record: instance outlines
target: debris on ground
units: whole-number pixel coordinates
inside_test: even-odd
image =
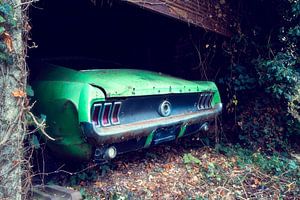
[[[63,175],[59,175],[53,178],[52,182],[71,186],[75,189],[80,191],[85,199],[297,199],[300,195],[300,176],[299,163],[295,159],[278,156],[269,156],[259,152],[253,152],[249,150],[245,150],[240,147],[230,147],[214,148],[206,146],[191,146],[185,147],[181,144],[171,144],[173,145],[159,146],[145,151],[129,153],[114,160],[112,163],[83,171],[73,176]]]

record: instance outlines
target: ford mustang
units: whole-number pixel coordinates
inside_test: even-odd
[[[119,154],[144,148],[170,141],[204,131],[208,130],[222,109],[222,105],[217,87],[213,82],[203,81],[189,81],[154,72],[130,69],[103,69],[77,70],[55,65],[48,65],[32,84],[35,101],[35,114],[46,116],[47,132],[55,141],[47,140],[47,146],[60,157],[85,161],[92,159],[98,161],[112,159]]]

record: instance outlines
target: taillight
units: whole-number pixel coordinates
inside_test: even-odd
[[[101,121],[102,126],[109,126],[111,124],[110,121],[110,113],[112,105],[112,103],[104,103],[104,106],[102,114]]]
[[[119,124],[120,122],[119,118],[119,114],[121,106],[121,102],[115,102],[113,107],[111,119],[112,124]]]
[[[105,127],[107,126],[120,124],[120,120],[119,116],[122,102],[108,102],[104,103],[97,103],[93,105],[92,112],[92,123],[96,125],[97,126],[101,126]]]
[[[209,92],[205,92],[207,93],[201,93],[198,103],[198,108],[199,110],[211,108],[211,104],[213,96],[213,93]]]
[[[98,126],[99,124],[99,118],[101,111],[102,104],[95,104],[93,108],[92,121],[94,124]]]

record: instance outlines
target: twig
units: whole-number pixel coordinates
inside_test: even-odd
[[[55,141],[55,139],[50,136],[45,132],[44,128],[45,128],[43,123],[39,123],[36,118],[32,113],[33,112],[28,112],[28,113],[31,117],[37,127],[42,133],[43,134],[49,139],[53,141]]]
[[[65,173],[71,175],[71,176],[74,175],[81,173],[89,169],[96,167],[98,164],[95,163],[95,164],[89,166],[83,169],[76,172],[71,172],[64,170],[61,169],[66,165],[64,164],[62,165],[55,170],[55,171],[47,173],[39,173],[32,175],[34,176],[41,175],[45,175],[47,176],[53,174],[61,173]]]
[[[40,0],[31,0],[29,1],[23,2],[19,4],[14,6],[14,8],[17,8],[21,6],[26,5],[26,6],[39,1]]]

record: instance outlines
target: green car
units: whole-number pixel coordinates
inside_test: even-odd
[[[119,154],[144,148],[170,141],[202,131],[207,131],[217,115],[222,111],[222,105],[219,93],[215,83],[206,81],[189,81],[154,72],[130,69],[104,69],[76,70],[49,64],[32,84],[35,101],[35,114],[46,116],[46,131],[55,141],[48,140],[46,145],[58,156],[79,161],[85,161],[92,160],[99,161],[111,159]]]

